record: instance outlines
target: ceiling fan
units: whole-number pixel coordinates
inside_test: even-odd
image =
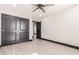
[[[45,12],[44,7],[50,6],[54,6],[54,4],[33,4],[36,8],[32,11],[34,12],[39,9],[41,9],[45,14],[46,10]]]

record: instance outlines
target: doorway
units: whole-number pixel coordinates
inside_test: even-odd
[[[41,22],[39,22],[33,21],[33,38],[36,39],[41,39]]]

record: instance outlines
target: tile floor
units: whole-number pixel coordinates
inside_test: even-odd
[[[30,55],[34,53],[37,53],[43,55],[78,55],[79,54],[79,50],[78,50],[68,47],[61,45],[53,43],[46,41],[38,39],[33,39],[33,41],[20,43],[19,44],[15,44],[2,47],[0,47],[0,55]]]

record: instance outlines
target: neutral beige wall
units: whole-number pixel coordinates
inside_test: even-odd
[[[0,46],[1,44],[1,13],[3,13],[11,15],[17,16],[25,18],[30,19],[29,22],[30,20],[29,25],[29,32],[30,30],[29,35],[30,41],[32,38],[33,33],[32,35],[33,31],[32,33],[33,30],[31,29],[33,28],[32,25],[32,20],[29,14],[28,16],[28,13],[30,12],[26,13],[25,12],[25,11],[22,12],[21,10],[11,7],[5,7],[7,8],[1,7],[0,8],[1,8],[0,11]]]
[[[77,46],[79,46],[79,5],[78,5],[76,6],[75,6],[66,10],[55,14],[56,15],[52,15],[48,17],[46,17],[46,18],[42,20],[42,29],[41,27],[42,31],[42,38],[47,38],[45,39],[53,40],[65,43]]]

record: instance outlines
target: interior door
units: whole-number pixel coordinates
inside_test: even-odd
[[[29,20],[27,19],[22,18],[8,15],[4,14],[2,14],[1,20],[2,18],[1,22],[2,24],[1,28],[2,26],[1,30],[2,36],[2,45],[6,45],[16,43],[25,41],[29,40]]]
[[[16,22],[15,18],[8,15],[6,15],[2,14],[2,21],[1,19],[2,27],[1,25],[2,29],[1,28],[2,35],[1,33],[2,37],[2,41],[1,39],[2,43],[1,41],[2,45],[3,45],[12,44],[10,43],[15,43],[16,41],[16,32],[15,34],[16,28]]]
[[[19,18],[21,19],[17,20],[17,41],[20,42],[28,41],[29,39],[29,20],[24,18]]]
[[[36,22],[37,26],[37,38],[40,39],[41,39],[41,22]]]

